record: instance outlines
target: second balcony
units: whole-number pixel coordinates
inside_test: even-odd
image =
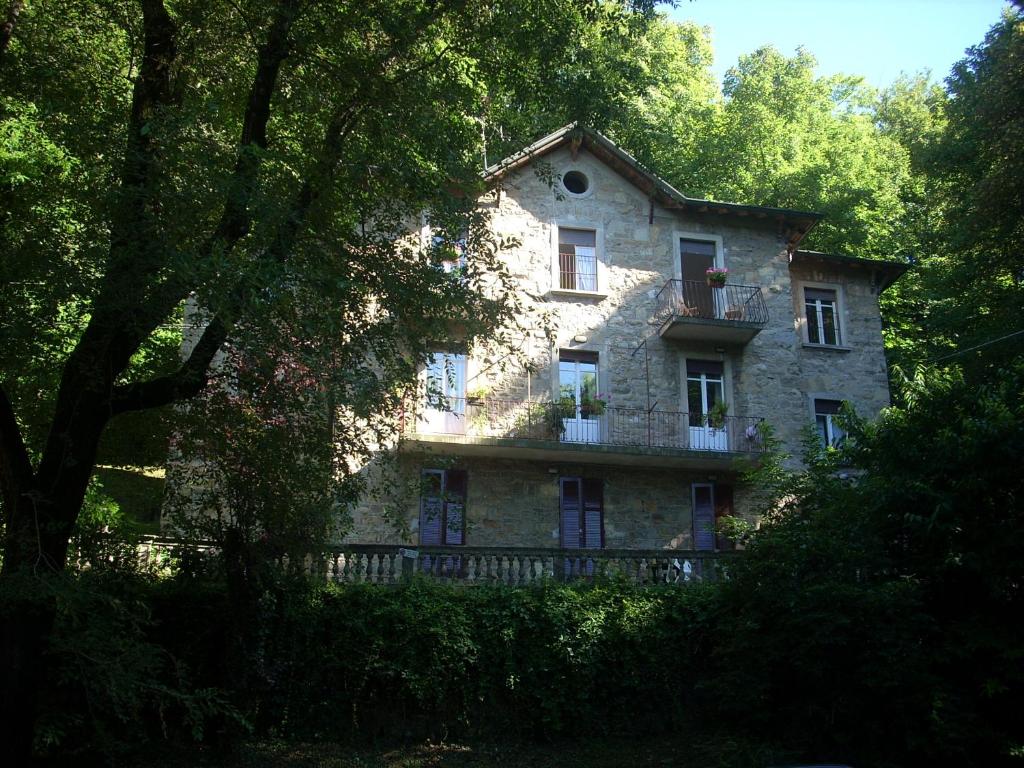
[[[471,454],[486,456],[627,465],[714,468],[765,450],[763,419],[755,417],[574,405],[544,401],[481,400],[445,397],[445,408],[410,405],[403,414],[404,450],[429,450],[436,453]]]
[[[656,318],[659,325],[659,333],[664,339],[699,340],[725,344],[745,345],[768,324],[768,312],[760,287],[727,283],[719,288],[700,281],[673,279],[667,282],[656,297]]]

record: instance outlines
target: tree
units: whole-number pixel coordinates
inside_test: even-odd
[[[457,280],[437,267],[436,252],[401,239],[410,222],[430,210],[434,227],[450,236],[471,224],[479,180],[481,124],[513,124],[522,110],[580,109],[579,119],[619,92],[584,89],[568,99],[565,87],[581,85],[576,49],[565,40],[629,37],[649,11],[648,4],[527,0],[412,0],[343,4],[288,0],[242,2],[141,1],[84,7],[62,2],[22,8],[0,62],[4,200],[0,223],[4,254],[0,301],[5,308],[0,406],[0,472],[4,517],[3,704],[1,736],[15,760],[27,760],[31,745],[34,688],[52,618],[52,605],[32,599],[39,580],[64,568],[67,547],[104,431],[114,418],[190,399],[204,389],[219,349],[238,332],[274,345],[285,327],[336,347],[336,383],[355,409],[397,410],[401,382],[409,380],[430,342],[458,323],[469,341],[504,324],[515,305],[495,255],[496,244],[477,237],[467,273]],[[174,323],[189,296],[209,313],[182,363],[159,340],[160,329]]]
[[[1024,721],[1016,704],[1024,687],[1019,655],[1024,634],[1010,618],[1021,613],[1024,577],[1019,550],[1024,544],[1024,485],[1018,468],[1024,458],[1024,365],[1002,369],[997,383],[981,389],[955,371],[928,370],[905,384],[904,407],[887,409],[875,424],[846,413],[846,448],[823,450],[816,436],[810,436],[804,469],[792,474],[770,460],[750,478],[767,493],[762,522],[723,587],[723,626],[709,685],[728,717],[756,713],[743,722],[815,757],[832,755],[856,764],[945,765],[1002,765],[1019,743]]]
[[[919,348],[914,360],[942,357],[999,339],[1021,329],[1020,307],[1024,291],[1024,225],[1019,214],[1024,207],[1024,153],[1021,149],[1024,124],[1024,18],[1019,8],[1006,8],[1001,21],[992,27],[981,45],[971,48],[947,79],[948,99],[931,102],[932,121],[942,129],[923,132],[909,144],[926,179],[930,208],[935,212],[934,235],[921,259],[919,313],[925,318],[916,337]],[[987,376],[1021,353],[1024,336],[1017,333],[968,357],[957,356],[952,362],[965,363]]]
[[[876,131],[868,110],[875,94],[856,76],[817,77],[814,72],[816,60],[802,48],[788,58],[769,46],[744,57],[727,72],[724,83],[724,103],[714,129],[706,134],[701,154],[707,164],[703,173],[705,189],[712,197],[773,206],[809,209],[824,213],[826,217],[809,237],[808,246],[862,257],[888,257],[893,223],[899,217],[899,190],[908,172],[908,162],[901,145]]]

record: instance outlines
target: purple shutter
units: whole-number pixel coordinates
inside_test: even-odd
[[[438,545],[442,544],[443,506],[443,472],[438,470],[424,470],[422,474],[422,480],[419,528],[419,544],[424,545]]]
[[[581,493],[580,482],[578,478],[560,478],[561,495],[560,504],[560,521],[561,547],[576,549],[581,547]]]
[[[422,545],[440,545],[442,541],[441,536],[443,509],[440,499],[432,498],[424,498],[421,502],[421,506],[419,538]]]
[[[699,551],[713,551],[715,546],[714,517],[715,513],[711,486],[699,485],[693,488],[693,517],[695,549]]]
[[[467,480],[467,473],[463,470],[448,470],[445,476],[445,533],[444,542],[449,545],[463,545],[465,541],[465,504]]]
[[[730,484],[716,484],[714,490],[715,518],[716,529],[723,518],[734,516],[733,488]],[[722,535],[716,533],[716,541],[718,550],[734,548],[734,542]]]
[[[601,480],[586,479],[582,480],[583,501],[583,547],[590,549],[598,549],[603,547],[603,484]]]

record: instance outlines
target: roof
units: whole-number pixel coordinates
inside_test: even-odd
[[[485,181],[496,182],[508,174],[564,146],[569,146],[574,155],[582,148],[588,151],[644,192],[654,201],[667,208],[705,215],[734,216],[778,224],[792,252],[815,223],[823,218],[823,214],[808,211],[731,203],[688,197],[642,166],[638,161],[599,132],[577,123],[572,123],[551,133],[518,152],[487,168],[484,173]]]
[[[790,263],[796,265],[819,266],[824,264],[857,269],[866,269],[872,271],[875,283],[879,285],[879,292],[890,286],[910,268],[910,264],[884,260],[857,257],[806,250],[797,250],[790,254]]]

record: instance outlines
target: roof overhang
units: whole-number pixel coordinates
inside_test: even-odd
[[[880,293],[890,286],[906,272],[911,268],[909,264],[897,262],[855,257],[804,250],[796,250],[790,254],[790,263],[797,266],[841,268],[870,273],[872,282]]]
[[[776,225],[786,241],[788,249],[793,252],[804,237],[824,215],[814,212],[722,202],[688,197],[645,168],[633,157],[595,130],[572,123],[542,138],[520,151],[489,167],[484,174],[484,181],[496,185],[505,176],[566,145],[574,157],[583,148],[642,191],[654,202],[665,208],[705,216],[735,217],[764,225]]]

